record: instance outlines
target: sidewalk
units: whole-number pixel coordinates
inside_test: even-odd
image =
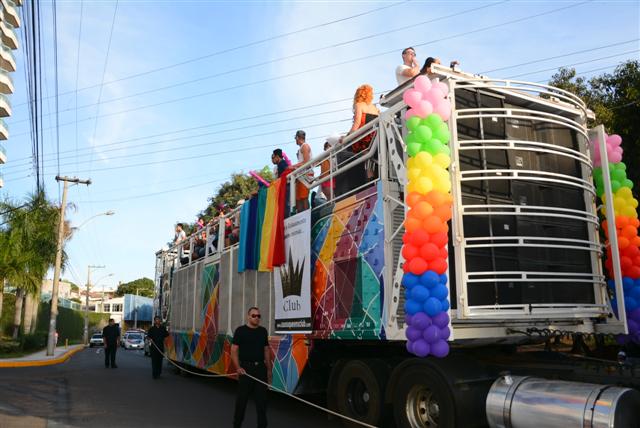
[[[66,348],[63,346],[56,347],[53,356],[46,356],[46,348],[40,351],[32,354],[17,358],[0,359],[0,368],[20,367],[43,366],[59,364],[65,361],[73,355],[86,347],[81,344],[79,345],[71,345]]]

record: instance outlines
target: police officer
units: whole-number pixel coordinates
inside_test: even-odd
[[[260,326],[261,313],[257,307],[251,307],[248,311],[246,324],[237,328],[234,334],[231,349],[231,357],[239,375],[238,388],[234,417],[234,428],[240,428],[242,423],[249,396],[253,393],[256,404],[258,423],[258,428],[265,428],[267,424],[266,412],[267,386],[258,382],[245,375],[248,374],[265,382],[271,383],[271,357],[268,342],[268,333],[266,329]]]
[[[120,328],[115,323],[114,319],[111,318],[108,325],[103,328],[103,339],[105,351],[105,368],[109,368],[110,365],[112,369],[113,368],[117,368],[115,361],[117,349],[120,337]]]
[[[156,316],[154,319],[154,325],[149,330],[147,334],[148,337],[151,341],[150,346],[150,350],[152,365],[152,377],[155,379],[159,378],[162,371],[162,366],[164,350],[164,340],[169,334],[166,328],[162,325],[160,316]]]

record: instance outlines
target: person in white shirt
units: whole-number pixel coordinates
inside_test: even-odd
[[[396,69],[396,79],[399,86],[415,76],[420,72],[420,66],[417,60],[416,56],[415,51],[412,47],[407,47],[402,52],[403,64],[398,66]]]
[[[183,231],[183,227],[182,223],[178,223],[175,229],[174,244],[177,244],[182,241],[186,239],[186,234],[184,230]]]

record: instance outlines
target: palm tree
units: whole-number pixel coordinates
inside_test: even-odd
[[[4,274],[9,283],[16,288],[16,296],[13,337],[17,339],[20,329],[25,298],[29,294],[33,295],[38,293],[43,279],[55,261],[57,238],[57,228],[59,216],[59,208],[48,201],[43,190],[30,195],[25,205],[11,211],[6,217],[8,226],[5,231],[8,250],[2,252],[7,262],[5,272],[0,271],[0,276]],[[65,238],[70,238],[70,229],[67,223]]]

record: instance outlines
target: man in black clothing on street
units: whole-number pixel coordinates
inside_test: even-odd
[[[105,367],[117,368],[115,361],[116,353],[120,337],[120,331],[119,327],[115,324],[114,319],[111,318],[108,325],[104,327],[103,332],[103,337],[105,353]]]
[[[149,330],[147,334],[148,337],[151,341],[150,346],[150,350],[152,365],[152,377],[155,379],[159,378],[162,371],[162,366],[164,350],[164,340],[169,334],[166,328],[161,323],[161,318],[157,316],[154,319],[154,325]]]
[[[231,357],[239,375],[238,382],[238,390],[235,407],[234,420],[234,428],[241,428],[249,396],[253,392],[258,418],[258,428],[267,428],[266,408],[267,392],[267,386],[256,381],[245,375],[248,374],[270,384],[272,371],[270,350],[268,343],[268,331],[259,325],[261,316],[258,307],[253,307],[248,310],[247,324],[239,327],[235,331],[231,348]]]

